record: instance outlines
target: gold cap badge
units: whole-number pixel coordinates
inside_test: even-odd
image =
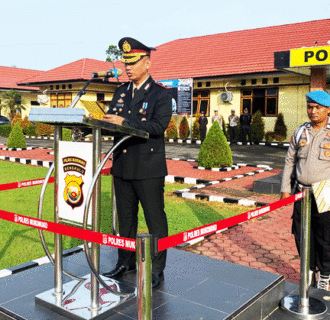
[[[131,46],[126,40],[123,45],[123,50],[124,52],[129,53],[131,50]]]

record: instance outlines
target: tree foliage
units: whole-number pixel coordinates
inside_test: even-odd
[[[226,138],[223,132],[220,127],[218,121],[214,122],[207,135],[200,149],[198,157],[198,165],[207,168],[231,167],[233,163],[232,154],[231,150],[229,146]]]
[[[21,127],[19,123],[16,123],[12,129],[7,140],[7,147],[10,148],[24,148],[26,147],[26,143],[24,135]]]
[[[9,115],[8,116],[11,121],[13,120],[17,111],[25,110],[26,108],[24,105],[25,102],[22,99],[21,95],[15,90],[11,90],[3,92],[2,95],[2,100],[1,109],[7,109]]]
[[[114,45],[110,45],[106,51],[107,56],[106,59],[107,62],[113,62],[119,60],[122,56],[123,52]]]
[[[177,139],[178,135],[178,132],[176,124],[172,116],[171,119],[165,133],[165,137],[168,139]]]
[[[252,116],[251,131],[252,139],[254,143],[258,143],[263,140],[265,133],[265,124],[263,119],[262,118],[262,114],[260,110],[259,110]]]
[[[198,114],[195,118],[194,123],[193,121],[192,135],[192,139],[200,140],[200,130],[199,121],[200,115]]]
[[[277,119],[275,123],[274,130],[274,136],[276,141],[282,142],[286,139],[287,135],[287,128],[285,124],[283,114],[281,113],[279,113]]]
[[[187,118],[184,116],[181,121],[179,127],[179,137],[182,139],[186,139],[188,138],[190,133],[189,124]]]

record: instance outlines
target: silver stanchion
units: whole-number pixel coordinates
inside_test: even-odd
[[[116,200],[115,191],[114,182],[114,178],[112,175],[112,204],[113,202],[112,209],[112,235],[118,235],[118,218],[117,211]]]
[[[327,309],[326,305],[321,301],[309,297],[309,290],[310,284],[309,280],[310,258],[310,243],[311,221],[311,189],[308,187],[304,187],[305,196],[302,201],[301,220],[301,228],[300,255],[301,259],[299,295],[291,295],[284,297],[281,301],[281,307],[285,313],[295,318],[302,319],[322,319],[326,316]]]
[[[137,234],[136,244],[137,266],[137,276],[138,316],[138,320],[152,320],[152,277],[151,246],[151,242],[152,236],[149,234]]]

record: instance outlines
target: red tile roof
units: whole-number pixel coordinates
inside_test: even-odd
[[[43,73],[43,71],[34,70],[18,68],[12,67],[0,66],[0,89],[15,89],[20,90],[37,91],[40,89],[36,87],[34,87],[18,86],[17,83],[23,79],[38,75],[39,74]]]
[[[151,52],[152,64],[150,71],[154,79],[161,80],[180,78],[194,78],[211,77],[276,71],[274,67],[274,52],[290,50],[294,48],[318,46],[327,46],[330,39],[330,19],[324,19],[299,23],[224,33],[176,40],[158,46],[156,51]],[[27,84],[47,82],[82,80],[90,79],[92,72],[106,70],[115,67],[124,70],[123,64],[119,61],[112,63],[91,59],[82,59],[45,72],[34,77],[20,82]],[[122,82],[129,80],[125,73],[118,79]],[[110,79],[111,82],[117,79]]]
[[[90,79],[93,72],[104,71],[110,70],[114,66],[123,70],[124,76],[120,77],[123,81],[127,81],[128,79],[124,71],[122,62],[116,61],[113,65],[113,63],[92,59],[84,58],[68,64],[55,68],[33,77],[20,82],[20,84],[47,83],[46,82],[74,81],[80,80],[84,81]],[[118,81],[115,79],[110,77],[109,81]]]
[[[154,78],[159,80],[164,79],[209,77],[275,71],[274,66],[274,52],[288,50],[303,47],[313,47],[317,41],[317,46],[327,46],[330,39],[330,19],[320,20],[262,28],[239,31],[175,40],[161,45],[157,47],[157,51],[152,52],[152,64],[150,71]]]

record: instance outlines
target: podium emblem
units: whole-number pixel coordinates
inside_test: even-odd
[[[70,205],[73,209],[80,206],[83,202],[84,198],[82,189],[82,185],[84,184],[82,177],[78,177],[74,175],[71,175],[67,174],[65,178],[65,185],[64,194],[63,194],[65,202]]]

